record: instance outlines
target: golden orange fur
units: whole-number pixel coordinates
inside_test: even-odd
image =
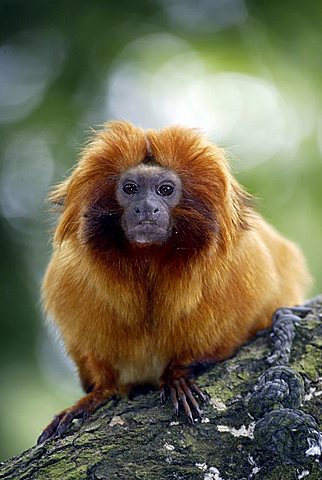
[[[257,331],[270,326],[272,313],[280,306],[298,304],[303,301],[309,279],[302,253],[294,244],[280,235],[254,211],[249,196],[232,176],[223,151],[207,141],[195,130],[172,126],[159,131],[149,130],[145,132],[126,122],[110,122],[87,145],[77,166],[69,178],[53,190],[50,200],[63,206],[54,239],[54,252],[43,283],[44,307],[59,327],[68,352],[78,367],[83,386],[90,392],[78,405],[90,398],[95,404],[114,394],[127,392],[132,385],[142,383],[161,384],[170,365],[180,368],[202,359],[220,360],[228,357]],[[119,249],[117,243],[105,244],[86,233],[85,213],[93,202],[102,194],[115,208],[115,182],[123,171],[141,163],[147,155],[147,148],[159,166],[173,170],[180,177],[183,191],[182,200],[172,213],[178,223],[178,237],[173,243],[146,249],[128,244]]]

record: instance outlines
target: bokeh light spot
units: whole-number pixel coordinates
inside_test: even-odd
[[[19,229],[20,224],[19,219],[32,218],[38,213],[43,203],[43,199],[52,181],[54,166],[54,161],[52,154],[45,136],[39,135],[36,136],[27,131],[16,136],[12,142],[7,147],[4,154],[0,185],[0,206],[3,215],[9,222],[14,227]]]
[[[300,127],[300,120],[294,110],[273,81],[256,76],[220,70],[219,66],[206,64],[201,56],[191,49],[189,45],[172,36],[149,35],[133,42],[122,52],[109,73],[109,79],[106,92],[106,101],[107,117],[127,119],[146,128],[158,128],[172,123],[201,128],[215,142],[223,145],[242,160],[240,168],[249,168],[272,157],[279,152],[297,148],[305,132]],[[154,48],[155,40],[161,47],[162,54],[158,64],[146,62]]]
[[[62,34],[56,30],[49,29],[47,30],[29,30],[20,32],[15,35],[0,47],[0,123],[5,123],[19,120],[23,118],[39,105],[48,86],[53,79],[60,73],[67,50],[67,44]]]

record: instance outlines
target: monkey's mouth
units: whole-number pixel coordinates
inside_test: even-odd
[[[157,222],[156,222],[152,220],[143,220],[142,222],[141,220],[137,226],[144,225],[157,225]]]
[[[154,221],[147,220],[143,220],[138,224],[126,230],[128,239],[131,243],[135,243],[143,245],[146,244],[160,244],[164,243],[167,239],[169,234],[167,227],[160,225]]]

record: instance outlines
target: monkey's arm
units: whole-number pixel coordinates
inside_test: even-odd
[[[59,436],[64,433],[70,423],[76,418],[84,420],[92,413],[109,399],[114,397],[117,393],[117,391],[114,371],[104,363],[98,361],[92,356],[88,356],[79,366],[81,383],[88,393],[72,406],[64,410],[54,417],[52,421],[44,430],[38,439],[37,444],[41,443],[53,436]]]

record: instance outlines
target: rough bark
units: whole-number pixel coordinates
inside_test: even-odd
[[[203,420],[191,427],[182,415],[178,418],[173,416],[170,403],[161,406],[157,391],[139,395],[132,400],[124,399],[115,404],[109,403],[101,408],[81,426],[75,422],[63,438],[56,438],[34,447],[18,456],[3,463],[0,468],[0,478],[21,480],[32,479],[50,480],[57,479],[71,480],[86,479],[91,480],[116,479],[201,479],[205,480],[280,479],[308,478],[316,480],[321,478],[321,469],[316,461],[309,466],[299,466],[289,465],[274,455],[263,455],[257,450],[253,437],[254,421],[248,413],[245,397],[251,391],[259,376],[269,368],[266,359],[270,351],[270,336],[268,331],[263,331],[251,342],[243,347],[234,357],[209,369],[198,378],[198,383],[211,397],[210,403],[203,408]],[[289,366],[304,376],[306,396],[300,410],[314,416],[321,427],[322,421],[322,353],[322,295],[312,300],[313,312],[306,317],[297,328]]]

